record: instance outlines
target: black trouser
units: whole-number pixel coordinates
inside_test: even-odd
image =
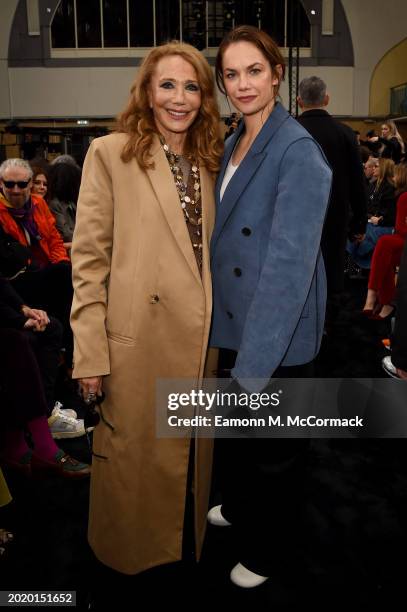
[[[283,558],[287,559],[294,544],[300,533],[303,492],[302,490],[304,470],[309,444],[309,438],[268,438],[246,439],[216,439],[217,450],[220,456],[221,468],[222,514],[231,523],[236,542],[240,562],[249,569],[260,575],[269,576],[281,565]],[[299,366],[277,368],[272,378],[310,378],[313,374],[313,363]],[[232,368],[237,353],[221,351],[220,367],[226,369]]]
[[[36,417],[50,414],[54,404],[54,393],[62,331],[61,326],[57,320],[51,319],[46,329],[42,332],[33,332],[29,330],[0,329],[0,390],[1,420],[7,427],[18,428],[23,427],[26,422]]]
[[[63,345],[66,350],[66,358],[68,367],[72,365],[73,345],[73,337],[70,325],[70,314],[73,295],[73,291],[71,273],[71,265],[67,262],[60,262],[32,272],[30,271],[20,275],[11,282],[13,286],[27,304],[31,307],[44,309],[48,314],[56,318],[61,322],[63,329]]]

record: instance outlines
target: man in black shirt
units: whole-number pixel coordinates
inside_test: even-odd
[[[315,75],[302,80],[299,86],[298,102],[303,112],[298,119],[299,123],[308,131],[321,146],[333,171],[333,178],[330,202],[321,239],[321,246],[326,269],[328,285],[328,299],[343,290],[344,267],[346,243],[348,235],[353,240],[361,240],[365,232],[367,219],[367,202],[363,170],[359,149],[352,129],[334,119],[325,109],[329,102],[329,98],[324,81]]]

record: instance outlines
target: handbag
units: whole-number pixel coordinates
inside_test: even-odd
[[[12,236],[5,232],[0,224],[0,275],[10,280],[12,280],[22,273],[26,271],[30,263],[31,256],[29,248],[23,245]]]

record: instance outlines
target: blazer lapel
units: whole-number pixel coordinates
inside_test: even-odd
[[[276,103],[275,107],[264,125],[230,181],[225,191],[221,203],[220,200],[220,189],[227,165],[231,157],[234,147],[244,128],[243,123],[239,126],[236,135],[224,157],[216,188],[217,215],[215,229],[212,238],[212,244],[215,244],[224,226],[234,207],[260,165],[266,156],[264,149],[281,125],[290,116],[280,103]]]
[[[155,166],[153,169],[147,169],[147,173],[151,182],[154,191],[170,229],[190,268],[197,280],[201,283],[201,279],[197,265],[186,223],[173,177],[165,154],[157,136],[155,139],[152,148],[152,156]]]

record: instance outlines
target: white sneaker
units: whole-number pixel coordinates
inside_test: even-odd
[[[56,400],[54,407],[53,412],[52,410],[51,416],[60,412],[62,412],[62,415],[68,416],[77,419],[77,413],[75,410],[71,409],[67,409],[63,408],[63,404],[61,402],[57,401]]]
[[[400,377],[398,376],[396,367],[394,365],[391,360],[391,356],[387,356],[382,359],[382,366],[385,372],[390,376],[394,378],[400,379]]]
[[[223,527],[227,526],[231,526],[231,523],[224,518],[221,512],[221,505],[217,505],[217,506],[212,507],[209,511],[207,515],[207,521],[213,525]]]
[[[231,570],[230,577],[231,581],[238,586],[245,588],[253,588],[258,586],[264,583],[269,578],[267,577],[261,576],[251,571],[244,566],[240,562]]]
[[[65,411],[60,411],[56,412],[54,407],[52,415],[48,418],[48,423],[51,434],[54,439],[69,438],[79,437],[85,435],[84,420],[71,417],[64,414]]]

